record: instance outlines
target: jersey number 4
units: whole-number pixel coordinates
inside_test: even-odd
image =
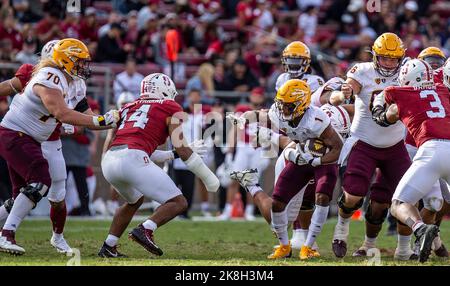
[[[421,98],[425,99],[432,95],[433,99],[433,100],[429,102],[430,106],[435,109],[439,109],[437,111],[435,110],[430,110],[426,112],[427,116],[430,118],[444,118],[446,115],[445,110],[437,93],[433,90],[424,90],[420,92],[420,98]]]
[[[145,127],[149,119],[148,118],[148,113],[150,109],[150,105],[143,105],[137,110],[127,119],[127,115],[129,110],[128,108],[122,111],[121,122],[122,120],[121,124],[118,129],[122,129],[125,125],[126,122],[135,122],[132,127],[137,127],[143,129],[145,129]]]

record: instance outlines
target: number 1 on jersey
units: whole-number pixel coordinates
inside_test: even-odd
[[[128,108],[122,111],[121,125],[120,125],[118,129],[122,129],[124,126],[126,122],[135,122],[132,127],[137,127],[143,129],[145,129],[145,127],[148,121],[148,116],[147,116],[151,106],[147,104],[146,104],[144,105],[143,105],[137,110],[127,119],[126,120],[129,109]]]

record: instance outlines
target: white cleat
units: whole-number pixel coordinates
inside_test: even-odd
[[[225,221],[230,220],[231,217],[229,217],[231,216],[225,213],[222,213],[222,214],[216,217],[218,221]]]
[[[51,245],[56,249],[58,253],[70,254],[74,252],[73,251],[64,238],[62,234],[58,237],[55,237],[55,235],[53,235],[50,241]]]
[[[1,236],[0,237],[0,251],[8,253],[12,255],[18,255],[16,256],[22,255],[25,253],[25,249],[20,246],[16,244],[15,240],[11,241],[6,238],[7,237]]]
[[[409,251],[400,252],[397,247],[395,251],[394,258],[396,260],[405,261],[418,260],[418,255],[414,253],[414,251],[410,249],[409,250]]]

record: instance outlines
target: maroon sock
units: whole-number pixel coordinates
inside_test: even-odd
[[[64,203],[62,207],[60,207],[56,208],[52,206],[50,210],[50,218],[52,222],[53,230],[55,233],[59,234],[63,233],[64,228],[67,215],[67,212],[65,202]]]

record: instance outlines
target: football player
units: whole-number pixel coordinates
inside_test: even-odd
[[[21,255],[26,251],[15,242],[15,233],[20,223],[29,212],[48,193],[51,186],[52,179],[49,172],[49,165],[43,154],[42,143],[52,138],[56,132],[59,136],[60,122],[72,125],[84,126],[95,129],[111,128],[118,120],[118,113],[114,110],[110,111],[103,116],[94,116],[81,113],[70,108],[70,104],[77,101],[78,91],[76,85],[90,76],[89,62],[90,56],[87,48],[80,40],[68,38],[60,41],[54,46],[51,58],[42,58],[34,70],[32,79],[26,84],[23,94],[14,97],[9,110],[1,123],[0,130],[0,154],[7,161],[13,189],[20,192],[16,198],[3,228],[0,240],[0,248],[4,251],[14,254]],[[65,186],[54,190],[49,196],[57,202],[62,202],[65,194]]]
[[[450,183],[450,169],[448,164],[443,163],[442,158],[448,158],[450,154],[450,134],[447,129],[450,124],[450,93],[444,85],[435,85],[433,81],[433,73],[429,64],[422,60],[414,59],[407,62],[401,69],[399,76],[400,87],[390,87],[385,89],[382,95],[378,96],[374,103],[373,113],[375,122],[384,127],[390,126],[399,120],[403,122],[416,143],[418,150],[412,164],[400,181],[395,191],[392,201],[391,212],[399,221],[409,226],[413,231],[420,246],[419,261],[424,263],[430,255],[433,242],[438,235],[439,229],[436,225],[424,223],[415,204],[428,193],[432,191],[432,186],[441,178]]]
[[[335,228],[332,244],[334,254],[338,257],[345,257],[347,250],[347,242],[350,219],[354,212],[362,206],[363,200],[369,190],[369,186],[376,169],[379,168],[375,181],[371,186],[369,206],[365,215],[366,223],[366,235],[363,245],[352,256],[366,256],[368,249],[375,247],[378,234],[387,215],[393,193],[402,176],[411,164],[403,139],[405,132],[404,126],[400,122],[384,129],[373,122],[371,112],[374,96],[379,93],[385,88],[396,84],[399,69],[405,54],[405,49],[401,40],[398,36],[392,33],[384,33],[376,39],[372,47],[373,61],[357,64],[349,70],[345,84],[341,88],[345,98],[355,97],[355,113],[351,128],[351,135],[344,145],[339,161],[341,165],[347,165],[342,184],[343,193],[338,200],[339,209],[338,222]],[[407,226],[399,225],[398,245],[394,257],[401,259],[408,259],[413,258],[413,252],[410,247],[411,231]]]
[[[219,187],[219,180],[204,163],[199,155],[193,152],[191,148],[185,142],[181,125],[183,118],[182,107],[174,101],[178,93],[172,80],[166,74],[156,73],[145,77],[141,83],[141,96],[133,102],[124,106],[120,111],[121,118],[114,138],[108,150],[102,158],[102,170],[106,179],[127,202],[116,211],[109,233],[99,253],[103,257],[116,257],[123,256],[117,250],[117,242],[143,201],[145,197],[152,199],[161,204],[147,220],[140,224],[129,233],[129,237],[150,252],[156,255],[162,255],[163,251],[158,247],[153,238],[153,234],[157,228],[165,224],[184,211],[187,207],[187,201],[170,177],[149,159],[159,145],[164,144],[169,136],[178,155],[184,162],[189,170],[201,179],[209,192],[216,192]]]

